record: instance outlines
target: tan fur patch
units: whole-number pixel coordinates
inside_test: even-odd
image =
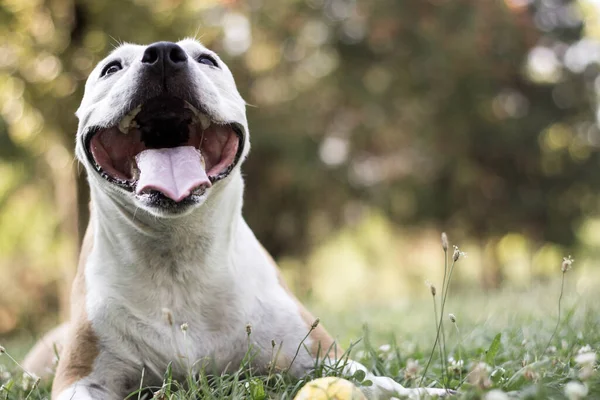
[[[85,306],[85,278],[84,274],[86,261],[93,247],[93,227],[91,221],[87,229],[82,246],[77,274],[73,283],[71,298],[71,320],[69,324],[69,330],[64,348],[61,354],[52,390],[52,397],[55,398],[64,390],[77,381],[92,373],[93,364],[99,352],[98,340],[87,317]]]
[[[310,348],[312,357],[318,358],[329,357],[332,359],[336,359],[340,358],[344,352],[342,348],[336,345],[334,340],[322,325],[320,324],[312,330],[309,336],[311,340],[311,344]],[[315,322],[316,319],[293,294],[285,282],[275,261],[261,244],[261,248],[275,270],[277,274],[279,283],[296,303],[301,317],[306,324],[309,331]]]

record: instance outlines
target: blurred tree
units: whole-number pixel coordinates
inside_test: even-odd
[[[549,241],[572,246],[578,224],[586,215],[597,212],[598,181],[594,177],[600,135],[595,121],[597,62],[586,48],[568,56],[585,42],[580,12],[574,1],[395,1],[359,2],[334,0],[314,1],[293,8],[269,3],[253,14],[253,24],[278,57],[275,67],[249,77],[251,102],[262,106],[249,111],[255,133],[254,157],[248,164],[247,204],[258,204],[261,208],[246,207],[246,216],[271,248],[288,252],[321,240],[327,230],[354,216],[357,202],[377,205],[402,225],[430,222],[461,236],[481,238],[483,244],[508,232],[521,232],[541,243]],[[502,279],[493,250],[483,265],[485,285],[496,286]],[[252,72],[252,60],[270,55],[261,47],[248,50],[246,68]],[[267,208],[279,215],[265,224],[261,206],[271,203]]]
[[[8,269],[16,260],[32,269],[70,270],[76,254],[73,238],[86,222],[88,197],[83,174],[76,175],[72,154],[76,121],[73,114],[81,97],[84,80],[97,61],[121,40],[144,43],[196,35],[210,47],[221,53],[233,70],[241,92],[247,100],[254,149],[245,165],[246,185],[245,215],[259,238],[274,255],[291,254],[300,256],[338,227],[357,220],[365,206],[378,207],[401,225],[434,224],[459,236],[494,240],[507,232],[521,232],[541,243],[549,241],[571,246],[578,223],[586,216],[597,213],[599,181],[594,177],[600,136],[595,119],[599,51],[597,42],[583,36],[582,11],[573,0],[411,0],[254,0],[250,1],[184,0],[87,1],[81,0],[1,0],[0,5],[0,229],[0,268]],[[502,279],[492,250],[483,283],[492,287]],[[15,290],[0,291],[0,304],[15,304],[7,300]],[[29,279],[12,267],[10,274],[20,282]],[[45,236],[31,240],[31,231]],[[79,217],[72,213],[78,204]]]

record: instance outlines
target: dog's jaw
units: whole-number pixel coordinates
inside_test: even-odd
[[[235,170],[227,178],[223,185],[216,185],[211,188],[210,196],[205,194],[201,206],[191,207],[177,214],[167,213],[157,217],[157,211],[149,212],[133,203],[128,196],[123,196],[119,189],[105,181],[99,176],[89,177],[93,182],[90,186],[91,190],[92,218],[98,219],[98,228],[107,233],[107,240],[114,240],[110,237],[120,236],[118,243],[132,242],[132,246],[137,246],[138,236],[156,239],[164,241],[167,239],[175,241],[182,239],[181,243],[193,236],[210,238],[221,237],[219,233],[242,218],[241,214],[244,183],[239,170]],[[119,248],[114,249],[119,254]]]

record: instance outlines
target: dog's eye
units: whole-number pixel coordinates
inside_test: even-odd
[[[212,57],[208,55],[199,55],[196,60],[200,63],[214,67],[217,67],[218,69],[218,65],[215,59]]]
[[[102,77],[110,75],[115,73],[122,69],[122,64],[118,61],[112,61],[103,68],[100,76]]]

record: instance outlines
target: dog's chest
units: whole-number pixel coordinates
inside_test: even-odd
[[[172,362],[175,372],[204,359],[213,358],[216,353],[219,359],[228,360],[235,360],[239,358],[240,350],[231,344],[244,343],[245,326],[248,313],[239,304],[239,299],[226,291],[214,292],[212,299],[195,292],[199,288],[179,285],[175,287],[163,287],[143,293],[137,293],[125,299],[117,295],[105,297],[102,307],[98,308],[92,318],[95,329],[103,342],[128,358],[130,363],[148,368],[158,374],[163,372],[168,364]]]
[[[103,344],[117,353],[137,369],[145,368],[153,372],[155,376],[162,376],[169,362],[181,374],[191,366],[216,368],[218,372],[237,367],[250,347],[264,350],[255,360],[258,365],[266,365],[270,362],[272,342],[282,345],[281,358],[291,360],[308,329],[300,316],[295,302],[279,284],[275,269],[269,265],[249,229],[244,225],[233,248],[212,250],[187,244],[180,254],[164,253],[164,246],[142,246],[148,251],[135,254],[136,263],[132,265],[128,254],[110,258],[106,255],[120,254],[113,249],[101,248],[91,258],[86,270],[88,315]],[[300,356],[295,364],[304,368],[312,362]],[[251,336],[248,337],[247,325],[251,325]],[[176,249],[168,245],[166,250]]]

